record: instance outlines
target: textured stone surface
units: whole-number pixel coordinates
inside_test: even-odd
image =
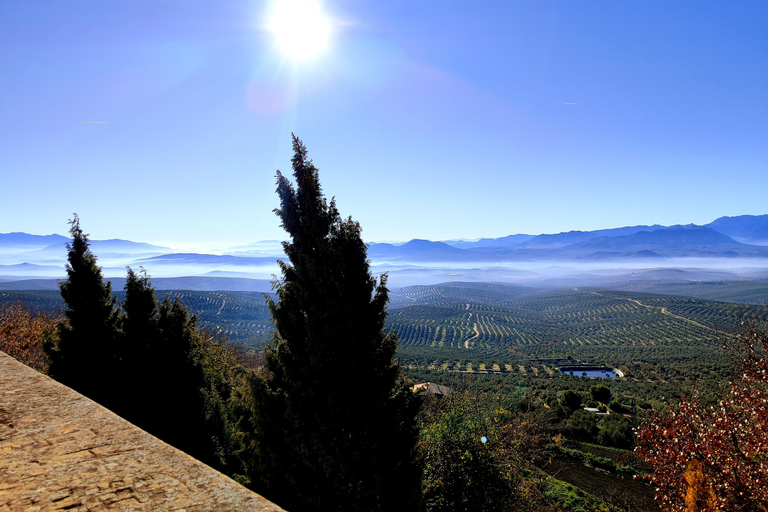
[[[69,510],[74,511],[104,510],[205,512],[210,511],[277,511],[281,509],[220,473],[143,431],[87,398],[21,364],[0,351],[0,512]]]

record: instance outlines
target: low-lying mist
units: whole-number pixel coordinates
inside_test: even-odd
[[[719,281],[726,280],[768,278],[768,265],[761,259],[695,258],[635,261],[553,261],[501,262],[490,264],[486,262],[399,262],[395,264],[375,260],[371,262],[373,274],[388,273],[390,288],[435,284],[454,281],[469,282],[496,282],[542,288],[621,285],[629,283],[651,281],[666,282]],[[175,285],[184,287],[184,277],[196,277],[194,289],[199,289],[202,283],[209,279],[212,289],[239,287],[254,289],[243,280],[270,280],[279,273],[277,258],[233,258],[226,260],[175,257],[171,260],[138,260],[109,257],[99,260],[106,278],[124,278],[127,264],[137,270],[141,266],[154,278],[165,279],[174,278]],[[31,279],[62,279],[66,276],[63,258],[59,265],[42,265],[27,263],[0,266],[0,281],[15,281]],[[240,286],[234,280],[244,282]]]

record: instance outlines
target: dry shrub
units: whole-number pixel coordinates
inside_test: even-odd
[[[45,313],[34,313],[20,303],[0,305],[0,350],[35,370],[46,373],[49,362],[43,348],[43,341],[48,337],[55,337],[57,332],[56,325],[59,320],[57,316]]]
[[[731,511],[768,511],[768,386],[768,320],[764,317],[744,317],[739,323],[737,332],[726,341],[726,349],[732,353],[741,367],[741,373],[734,375],[730,393],[709,408],[701,404],[697,396],[681,400],[679,406],[672,409],[668,415],[656,414],[638,430],[638,453],[654,470],[648,478],[657,489],[657,498],[666,509],[676,512]]]

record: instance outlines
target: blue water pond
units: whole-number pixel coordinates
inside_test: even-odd
[[[579,369],[561,368],[560,370],[563,374],[575,376],[580,377],[590,377],[611,378],[615,378],[616,374],[612,371],[608,369],[597,369],[599,370],[591,369]]]

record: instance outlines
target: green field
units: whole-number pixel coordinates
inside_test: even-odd
[[[479,291],[484,285],[451,285],[411,287],[407,294],[413,305],[390,310],[388,325],[400,334],[401,356],[411,365],[451,369],[505,368],[509,364],[515,367],[519,361],[542,358],[564,358],[570,356],[587,363],[625,367],[631,374],[644,378],[659,378],[660,369],[664,377],[698,378],[712,371],[727,371],[729,365],[722,349],[722,337],[732,329],[737,311],[748,306],[681,297],[592,289],[576,289],[543,291],[489,284],[487,294]],[[404,304],[399,296],[393,304]],[[753,311],[761,307],[749,306]]]
[[[411,367],[472,371],[484,370],[515,371],[521,363],[534,359],[571,357],[586,363],[609,365],[627,370],[629,376],[644,379],[697,379],[716,372],[721,374],[730,368],[722,349],[722,338],[732,328],[736,313],[744,307],[756,311],[765,307],[665,295],[595,289],[567,289],[548,291],[518,286],[482,283],[449,283],[440,285],[410,287],[392,290],[387,327],[397,332],[400,339],[400,357]],[[254,292],[227,292],[171,291],[170,297],[179,298],[198,315],[201,326],[238,343],[259,346],[270,337],[272,328],[263,293]],[[36,309],[55,310],[64,306],[56,291],[0,291],[0,303],[21,300]],[[555,365],[539,364],[534,374],[549,375]]]

